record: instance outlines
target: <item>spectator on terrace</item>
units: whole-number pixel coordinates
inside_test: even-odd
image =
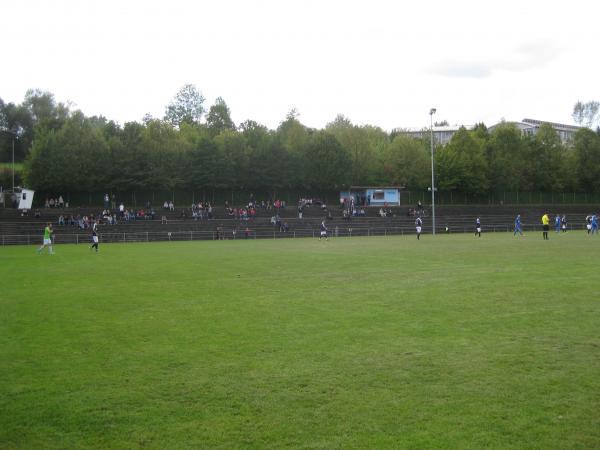
[[[109,195],[110,194],[106,193],[104,195],[104,207],[105,209],[109,209],[110,205],[109,200]]]
[[[210,203],[208,204],[207,215],[208,219],[212,219],[213,218],[213,214],[212,205]]]
[[[113,211],[117,209],[116,201],[116,197],[114,193],[113,193],[111,197],[111,208]]]
[[[170,201],[169,204],[169,209],[170,211],[174,211],[175,208],[174,205],[173,201]]]
[[[166,224],[168,223],[167,218],[164,214],[161,218],[161,224]]]
[[[182,220],[186,220],[187,216],[185,210],[182,210],[181,215]]]
[[[303,218],[303,207],[304,206],[300,205],[298,207],[298,218],[301,219]]]
[[[271,225],[275,225],[276,223],[276,217],[274,216],[272,216],[270,220]]]
[[[164,210],[168,210],[169,209],[169,205],[168,201],[165,200],[164,204],[163,202],[163,208]]]
[[[54,208],[55,207],[55,203],[56,203],[54,198],[50,198],[49,203],[50,208]]]
[[[58,206],[59,208],[63,208],[64,206],[64,200],[62,196],[63,195],[60,195],[58,201]]]
[[[35,218],[39,218],[41,217],[41,213],[39,209],[36,209],[34,215]]]
[[[119,212],[121,217],[123,217],[125,212],[125,208],[123,202],[121,202],[119,206]]]
[[[50,206],[48,197],[47,199],[46,197],[44,207],[47,208],[51,207]]]

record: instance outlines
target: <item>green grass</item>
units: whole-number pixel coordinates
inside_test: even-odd
[[[538,232],[519,239],[504,233],[475,238],[471,235],[408,237],[332,239],[328,243],[310,239],[101,245],[99,254],[90,253],[86,246],[58,246],[54,256],[36,254],[34,247],[0,247],[0,448],[412,448],[581,449],[600,448],[600,279],[598,272],[600,238],[571,233],[543,242]]]

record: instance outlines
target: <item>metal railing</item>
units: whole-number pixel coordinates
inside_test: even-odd
[[[104,243],[121,243],[214,240],[276,239],[305,238],[317,238],[320,234],[319,230],[298,230],[285,232],[260,230],[250,232],[247,237],[245,232],[239,230],[235,233],[230,229],[219,233],[215,231],[179,231],[99,233],[99,242]],[[415,235],[415,227],[339,227],[329,230],[328,234],[329,238],[342,237],[358,237],[408,235]],[[0,245],[40,245],[43,237],[39,234],[2,234],[0,238]],[[66,233],[53,235],[55,244],[76,244],[89,245],[91,241],[90,233]],[[482,228],[482,233],[499,232],[513,232],[513,225],[489,225]],[[449,229],[449,233],[474,233],[475,229],[471,226],[460,226]],[[523,225],[523,232],[542,232],[542,225]],[[568,224],[568,231],[586,230],[584,224]],[[423,234],[431,234],[431,227],[423,227]],[[445,231],[444,227],[436,227],[436,233],[443,234]],[[550,230],[555,232],[554,226]]]

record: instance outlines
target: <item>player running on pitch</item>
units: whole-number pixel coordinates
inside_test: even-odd
[[[420,236],[422,231],[422,219],[419,217],[417,217],[415,221],[415,225],[416,229],[417,239],[420,240]]]
[[[48,247],[48,253],[52,255],[53,253],[54,255],[53,246],[53,238],[54,232],[52,228],[52,224],[48,223],[44,230],[43,245],[39,248],[38,248],[37,252],[40,253],[42,252],[44,248]]]
[[[475,236],[481,237],[481,221],[479,217],[477,217],[476,221]]]

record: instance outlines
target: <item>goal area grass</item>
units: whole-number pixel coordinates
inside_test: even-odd
[[[34,246],[0,247],[0,448],[415,448],[579,449],[600,447],[600,238],[572,231],[543,241],[540,232],[515,238],[511,233],[449,235],[357,238],[182,242],[139,244],[101,244],[97,254],[84,245],[57,245],[54,255],[37,254]]]

